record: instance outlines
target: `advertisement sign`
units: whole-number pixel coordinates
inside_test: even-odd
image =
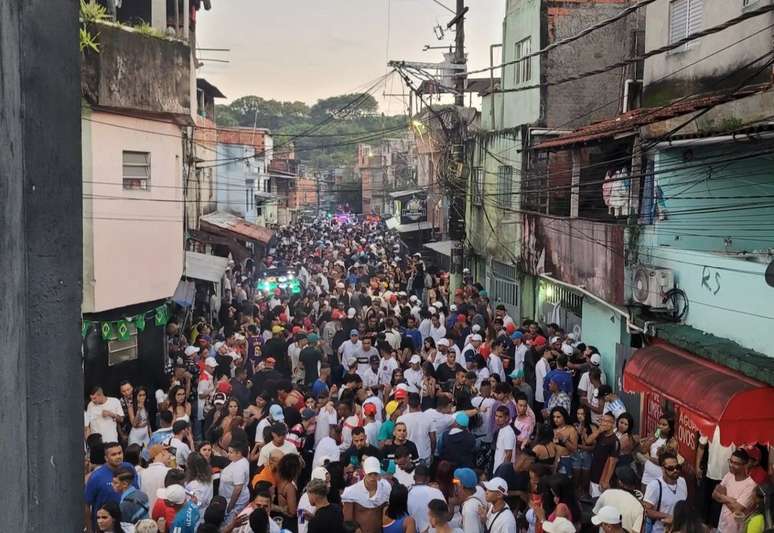
[[[409,224],[427,221],[427,197],[425,192],[418,192],[408,197],[402,198],[400,204],[400,224]]]
[[[675,404],[675,430],[678,443],[678,452],[691,467],[695,462],[698,440],[698,428],[687,411]],[[641,422],[641,436],[653,435],[658,424],[659,418],[663,416],[666,411],[665,401],[658,393],[643,393],[644,405],[644,415]]]

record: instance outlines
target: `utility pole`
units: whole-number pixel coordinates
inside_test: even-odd
[[[464,220],[466,181],[464,172],[459,175],[452,175],[447,169],[447,182],[456,182],[447,184],[449,191],[449,237],[455,241],[451,249],[450,290],[453,291],[462,285],[462,275],[464,259],[465,220]],[[455,71],[455,103],[459,117],[459,108],[464,107],[464,99],[466,80],[466,70],[464,22],[465,15],[469,9],[464,6],[464,0],[456,0],[456,16],[446,27],[456,26],[454,64],[463,68],[460,72]],[[461,118],[457,123],[454,139],[447,139],[451,146],[451,158],[457,163],[456,168],[463,168],[465,158],[463,141],[461,133],[462,123]]]
[[[317,216],[319,219],[320,213],[320,203],[321,205],[320,198],[321,191],[320,180],[320,174],[318,171],[315,176],[316,178],[316,206]]]

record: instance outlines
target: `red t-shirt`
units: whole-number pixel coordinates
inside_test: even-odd
[[[174,507],[166,505],[165,500],[157,499],[154,504],[151,514],[151,518],[155,521],[163,517],[165,520],[167,525],[170,526],[174,521],[177,512]]]

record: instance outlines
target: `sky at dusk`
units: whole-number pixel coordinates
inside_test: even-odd
[[[453,43],[455,33],[448,31],[443,41],[436,40],[432,27],[440,23],[444,28],[454,15],[431,0],[215,0],[211,11],[200,10],[198,14],[197,43],[198,48],[228,48],[230,52],[199,51],[199,57],[225,59],[230,63],[205,62],[197,73],[218,87],[230,100],[251,93],[267,99],[300,100],[311,104],[320,98],[364,90],[387,71],[386,58],[429,62],[442,61],[442,50],[421,51],[424,45],[438,46]],[[466,19],[466,44],[470,69],[489,65],[489,45],[501,41],[505,0],[466,0],[470,10]],[[395,74],[374,94],[381,102],[381,110],[389,114],[399,114],[405,106],[401,97],[383,97],[381,93],[402,93],[400,78]],[[444,4],[453,9],[455,0],[443,0]],[[496,50],[495,62],[500,59]]]

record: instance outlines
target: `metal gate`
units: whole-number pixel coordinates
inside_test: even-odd
[[[621,344],[616,344],[615,369],[615,382],[613,385],[614,389],[626,407],[627,411],[631,414],[634,419],[634,428],[640,428],[640,420],[641,398],[639,393],[627,393],[622,390],[623,373],[626,363],[637,350],[629,346],[625,346]]]
[[[503,303],[509,315],[518,323],[520,321],[519,304],[519,287],[517,279],[517,271],[515,266],[505,264],[498,261],[492,260],[490,269],[488,269],[486,285],[493,307]]]

